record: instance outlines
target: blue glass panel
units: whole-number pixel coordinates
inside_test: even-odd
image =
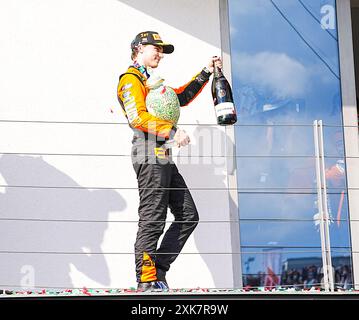
[[[324,125],[323,129],[324,151],[325,155],[328,157],[332,157],[343,158],[345,157],[344,142],[344,137],[343,128],[338,126],[329,126],[331,125],[326,126]]]
[[[306,0],[230,0],[231,55],[232,59],[232,75],[235,99],[239,114],[240,124],[249,123],[264,123],[270,121],[277,123],[299,123],[312,124],[312,119],[321,119],[326,124],[342,125],[341,108],[341,99],[338,56],[338,46],[335,17],[335,0]]]
[[[283,125],[275,124],[271,121],[267,121],[261,125],[251,124],[241,124],[236,127],[236,135],[238,138],[236,142],[237,148],[237,156],[249,156],[253,155],[260,156],[293,156],[302,157],[315,155],[315,151],[313,135],[313,125]]]
[[[248,246],[261,246],[274,245],[284,247],[311,247],[320,246],[319,219],[311,221],[298,221],[259,220],[245,221],[241,220],[241,244],[243,247]],[[338,224],[333,221],[330,225],[331,230],[332,241],[331,245],[337,247],[349,247],[349,241],[347,224]]]
[[[340,80],[335,0],[229,0],[229,9],[233,92],[239,120],[235,126],[241,245],[244,253],[250,247],[267,247],[271,245],[286,247],[302,247],[306,254],[285,253],[286,259],[319,259],[321,265],[321,245],[317,222],[317,179],[315,155],[313,120],[323,120],[325,165],[325,176],[328,194],[328,208],[331,220],[330,235],[333,259],[340,259],[334,248],[345,249],[347,265],[351,268],[346,176],[345,171]],[[312,247],[320,250],[312,255],[308,252]],[[246,254],[242,254],[242,261],[246,261]]]
[[[241,191],[245,189],[264,189],[273,191],[298,192],[299,194],[300,189],[304,192],[316,192],[316,186],[315,159],[312,157],[269,157],[239,157],[237,158],[238,178],[238,187]]]
[[[284,193],[253,192],[249,193],[240,193],[241,209],[239,216],[241,220],[276,220],[281,220],[285,221],[289,220],[312,221],[316,220],[315,214],[318,212],[317,203],[317,195],[314,193],[305,193],[301,194],[293,193]],[[328,210],[333,222],[337,225],[341,227],[348,224],[348,209],[347,204],[348,202],[346,193],[332,192],[328,194]]]

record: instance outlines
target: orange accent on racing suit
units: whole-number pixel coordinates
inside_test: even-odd
[[[126,72],[121,77],[117,89],[117,95],[119,101],[131,127],[138,130],[168,139],[170,136],[172,130],[176,130],[171,122],[156,117],[148,112],[145,104],[145,100],[149,90],[146,87],[146,76],[139,71],[135,66],[130,66]],[[202,70],[201,72],[197,74],[187,83],[179,88],[174,89],[178,97],[181,106],[185,106],[195,99],[202,90],[208,81],[210,76],[211,75]],[[140,81],[141,85],[137,85]]]
[[[138,212],[139,216],[139,223],[135,246],[136,277],[138,282],[165,281],[165,274],[169,270],[171,263],[175,260],[198,223],[199,217],[194,201],[187,186],[176,165],[171,161],[168,149],[161,148],[166,139],[172,138],[176,130],[172,123],[158,118],[148,112],[145,102],[148,91],[146,87],[147,77],[143,67],[131,66],[120,78],[117,90],[118,99],[131,127],[134,131],[133,145],[131,154],[133,167],[135,171],[137,179],[140,201]],[[175,90],[181,106],[186,106],[199,94],[208,81],[211,74],[203,70],[183,86]],[[168,207],[176,219],[167,230],[158,249],[157,246],[159,239],[165,228],[166,218]]]
[[[148,282],[157,280],[156,271],[155,265],[150,256],[145,252],[143,254],[143,260],[141,276],[141,282]]]

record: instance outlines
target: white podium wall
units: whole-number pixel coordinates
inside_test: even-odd
[[[172,87],[181,86],[204,67],[211,56],[221,54],[219,11],[219,1],[182,1],[52,0],[12,0],[0,2],[0,59],[2,63],[0,78],[1,105],[0,110],[0,218],[0,250],[2,258],[0,269],[0,287],[124,288],[136,286],[133,253],[137,227],[138,194],[136,180],[130,157],[132,133],[117,101],[116,90],[119,74],[125,71],[130,62],[130,42],[139,31],[157,30],[164,40],[175,44],[174,54],[165,56],[158,71]],[[216,287],[233,288],[233,273],[230,222],[212,222],[229,220],[229,209],[224,141],[225,135],[224,128],[217,127],[208,84],[199,97],[182,111],[179,125],[191,135],[192,145],[174,152],[175,159],[189,187],[197,205],[201,221],[168,274],[168,282],[172,288]],[[173,220],[170,212],[167,220]]]

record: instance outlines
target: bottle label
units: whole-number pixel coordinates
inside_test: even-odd
[[[215,109],[216,115],[217,117],[229,114],[235,114],[235,108],[233,103],[231,102],[223,102],[225,103],[220,103],[216,105],[215,104]]]

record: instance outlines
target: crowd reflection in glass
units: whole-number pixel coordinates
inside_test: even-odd
[[[262,288],[267,290],[283,288],[284,289],[308,290],[313,289],[324,290],[323,275],[323,270],[321,266],[315,265],[309,265],[302,268],[292,268],[284,271],[278,277],[281,281],[277,284],[268,285],[265,280],[268,275],[263,272],[259,272],[256,274],[250,274],[244,275],[244,289],[251,290],[258,290]],[[348,290],[353,288],[353,283],[350,265],[338,265],[334,270],[334,288],[338,290]]]

